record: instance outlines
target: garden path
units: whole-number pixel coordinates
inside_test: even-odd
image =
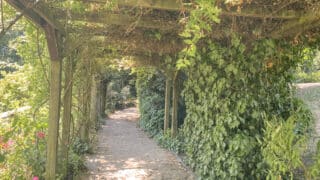
[[[298,97],[299,97],[304,101],[311,111],[313,115],[315,120],[314,125],[314,130],[311,135],[304,158],[305,163],[309,164],[313,162],[313,158],[317,148],[317,143],[320,139],[320,83],[299,83],[301,84],[297,84],[298,91]]]
[[[87,173],[81,177],[81,179],[98,180],[121,179],[125,180],[130,179],[141,180],[139,179],[171,180],[182,180],[195,179],[191,171],[182,166],[181,162],[177,156],[170,152],[159,147],[154,140],[148,137],[147,134],[137,127],[137,123],[139,116],[137,108],[130,108],[120,111],[118,111],[111,115],[109,117],[98,134],[98,141],[95,153],[86,157],[86,167],[89,169]]]

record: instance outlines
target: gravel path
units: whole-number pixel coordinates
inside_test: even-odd
[[[295,85],[300,89],[309,88],[313,87],[317,87],[320,86],[320,83],[299,83]]]
[[[86,157],[86,165],[88,169],[88,173],[80,178],[82,179],[99,180],[123,179],[124,180],[131,179],[138,180],[142,179],[169,180],[182,180],[195,179],[191,172],[185,169],[180,163],[176,156],[170,152],[161,148],[140,129],[136,126],[139,116],[136,108],[130,108],[122,111],[118,111],[111,115],[104,126],[102,130],[100,130],[98,135],[99,137],[97,149],[95,154]]]
[[[304,158],[304,162],[307,164],[312,164],[314,155],[316,153],[317,145],[317,144],[320,139],[320,83],[300,83],[296,85],[298,89],[297,94],[306,104],[308,106],[312,113],[315,121],[313,126],[314,130],[311,135],[309,139],[309,144],[308,142],[307,150],[305,153]]]

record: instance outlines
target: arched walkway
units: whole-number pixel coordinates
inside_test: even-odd
[[[95,179],[93,180],[110,179],[170,179],[180,180],[194,179],[192,173],[184,168],[174,154],[166,150],[159,147],[154,140],[150,139],[147,134],[137,127],[137,121],[139,117],[137,108],[131,108],[120,111],[118,111],[113,114],[106,120],[106,124],[101,127],[103,128],[98,134],[98,142],[95,154],[87,156],[86,161],[86,166],[88,167],[88,171],[86,175],[82,176],[82,179]]]

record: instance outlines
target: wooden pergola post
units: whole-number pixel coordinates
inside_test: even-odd
[[[172,137],[176,137],[178,129],[178,103],[179,93],[178,84],[178,80],[177,76],[178,72],[175,72],[173,80],[173,90],[172,107],[172,114],[171,131],[171,135]]]
[[[60,111],[61,99],[60,101],[61,89],[61,83],[62,63],[62,59],[59,46],[61,45],[59,41],[59,35],[56,29],[47,24],[43,26],[45,31],[51,61],[50,80],[50,86],[49,109],[49,114],[47,144],[47,150],[46,173],[46,180],[52,180],[56,179],[57,154],[58,144]]]
[[[105,111],[106,105],[107,89],[107,84],[108,84],[107,80],[103,80],[102,82],[101,93],[101,117],[104,118],[106,116]]]
[[[91,93],[90,110],[90,123],[94,130],[97,126],[98,116],[98,87],[99,87],[98,83],[99,83],[94,75],[92,75],[92,81],[91,79],[92,84],[91,89]]]
[[[165,110],[164,127],[164,132],[166,132],[168,130],[169,126],[170,118],[169,120],[170,116],[170,106],[171,94],[172,82],[171,77],[167,77],[166,79],[166,83],[165,100]]]
[[[62,133],[61,152],[62,172],[64,177],[66,177],[68,173],[68,156],[70,136],[71,115],[72,103],[72,99],[73,79],[73,60],[74,56],[70,56],[65,65],[65,78],[64,89],[63,104],[63,108],[62,129]]]

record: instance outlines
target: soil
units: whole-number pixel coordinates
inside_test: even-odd
[[[103,125],[102,130],[99,131],[97,147],[93,155],[87,155],[85,164],[88,169],[87,173],[79,178],[82,180],[88,179],[93,180],[106,180],[121,179],[125,180],[129,179],[140,180],[148,179],[161,180],[182,180],[195,179],[195,177],[191,171],[185,168],[175,154],[159,147],[153,139],[149,138],[147,134],[137,127],[137,123],[139,116],[137,108],[131,108],[120,111],[118,111],[111,115],[109,117],[106,121],[106,125]]]

